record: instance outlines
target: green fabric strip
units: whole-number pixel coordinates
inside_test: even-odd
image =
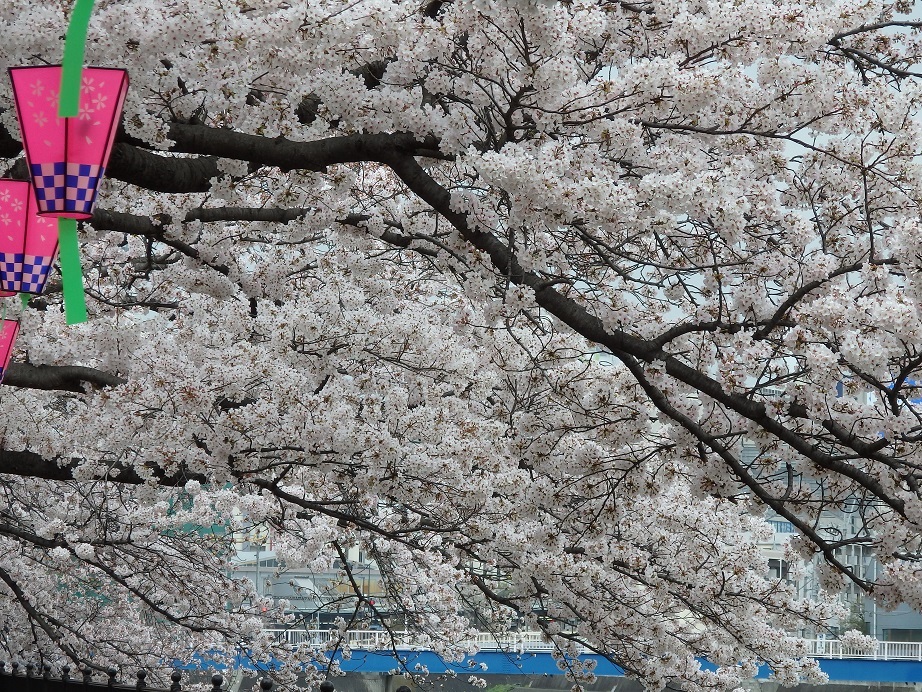
[[[28,307],[29,300],[31,299],[31,295],[27,293],[20,293],[19,295],[22,306],[24,309]]]
[[[89,20],[93,9],[94,0],[76,0],[66,34],[59,100],[59,117],[78,117],[82,80],[82,73]],[[80,323],[87,321],[87,315],[76,223],[74,219],[58,218],[59,260],[61,265],[66,324]]]
[[[93,8],[94,0],[76,0],[67,31],[65,41],[59,102],[59,117],[78,117],[81,86],[81,75],[84,61],[85,49],[89,21]]]
[[[81,323],[87,321],[87,313],[83,283],[83,277],[80,259],[76,220],[67,218],[58,218],[59,258],[61,267],[66,324],[73,324]]]

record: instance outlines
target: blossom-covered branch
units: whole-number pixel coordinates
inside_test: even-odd
[[[260,633],[269,620],[301,624],[323,610],[359,627],[367,616],[408,625],[414,643],[459,658],[473,628],[501,633],[522,624],[543,630],[565,659],[582,645],[608,656],[653,688],[732,689],[766,661],[783,684],[822,677],[797,638],[844,622],[836,594],[843,585],[886,604],[921,602],[922,372],[922,234],[917,23],[905,3],[684,2],[316,2],[309,7],[210,0],[157,5],[127,0],[101,4],[90,27],[92,62],[128,65],[133,82],[96,214],[80,230],[90,322],[65,327],[57,276],[22,315],[19,347],[0,392],[0,487],[11,510],[0,518],[1,646],[11,656],[40,655],[137,665],[206,650],[233,655],[242,641],[255,659],[329,666],[342,641],[325,651],[294,650]],[[60,17],[38,2],[9,13],[4,57],[9,64],[56,61]],[[319,574],[309,596],[290,597],[226,576],[244,535],[272,535],[275,584]],[[770,539],[766,518],[791,528],[779,576],[769,577],[759,543]],[[26,177],[7,93],[0,148],[12,176]],[[357,575],[359,554],[381,573],[374,610]],[[808,571],[822,588],[816,600],[800,599],[791,580]],[[845,555],[859,549],[879,562],[872,574]],[[101,93],[85,83],[85,117]],[[54,95],[32,86],[38,108]],[[593,672],[572,668],[577,683]]]

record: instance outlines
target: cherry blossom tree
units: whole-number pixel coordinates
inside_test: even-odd
[[[90,28],[89,62],[129,68],[132,84],[98,210],[81,231],[90,321],[65,327],[58,282],[23,310],[18,350],[0,391],[0,647],[7,656],[96,665],[151,665],[200,650],[325,667],[334,652],[281,645],[262,630],[291,616],[229,571],[234,529],[246,524],[270,527],[281,569],[322,568],[338,557],[356,617],[373,608],[347,558],[357,546],[377,561],[390,609],[406,620],[415,643],[459,659],[473,627],[502,632],[522,613],[557,645],[562,667],[580,645],[604,654],[652,687],[733,688],[765,661],[783,683],[822,677],[796,633],[830,626],[841,613],[831,598],[805,601],[783,580],[769,578],[758,545],[770,513],[795,526],[789,560],[820,558],[826,595],[850,582],[882,603],[922,606],[921,406],[922,180],[918,23],[911,2],[874,0],[432,0],[197,0],[99,0]],[[3,64],[59,62],[70,2],[0,2]],[[3,86],[0,150],[10,177],[26,177],[10,90]],[[837,555],[849,544],[875,551],[882,568],[873,581],[854,572]],[[858,519],[855,532],[837,532],[828,518],[844,512]]]

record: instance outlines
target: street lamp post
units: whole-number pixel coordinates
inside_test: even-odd
[[[257,596],[262,596],[261,591],[260,584],[261,586],[260,571],[260,553],[262,546],[259,542],[255,546],[256,555],[255,576],[255,587]]]

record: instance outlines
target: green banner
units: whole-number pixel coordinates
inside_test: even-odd
[[[59,116],[65,118],[78,117],[82,82],[82,75],[88,26],[95,0],[76,0],[66,34],[59,97]],[[59,260],[61,265],[66,324],[80,323],[87,321],[87,315],[76,221],[68,218],[58,218]]]
[[[87,311],[85,299],[76,220],[67,218],[58,218],[59,258],[61,267],[66,323],[70,325],[87,321]]]
[[[84,62],[85,48],[89,21],[93,8],[94,0],[76,0],[66,34],[59,101],[59,117],[77,117],[79,113],[79,108],[81,85],[81,75]]]

